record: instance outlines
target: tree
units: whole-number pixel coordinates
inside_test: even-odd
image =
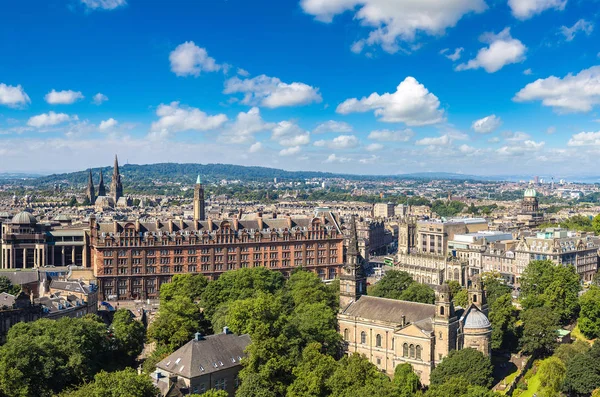
[[[571,360],[578,355],[586,353],[590,350],[590,346],[588,343],[581,340],[575,340],[575,342],[568,344],[561,344],[555,349],[554,356],[559,358],[567,366]]]
[[[188,298],[194,302],[200,299],[201,295],[208,284],[208,279],[204,276],[200,274],[177,274],[179,275],[174,275],[171,282],[162,284],[160,288],[160,297],[161,304],[169,301],[179,296],[182,296]]]
[[[329,379],[336,369],[338,364],[333,357],[321,353],[321,345],[317,343],[310,343],[304,350],[302,354],[302,358],[298,365],[292,370],[296,380],[287,388],[287,397],[325,397],[329,395],[330,391],[326,384],[327,380]]]
[[[488,305],[492,305],[496,299],[506,294],[511,294],[512,290],[509,286],[505,284],[499,273],[495,272],[485,273],[482,275],[482,279],[486,293],[486,297]]]
[[[407,289],[403,291],[400,297],[401,300],[416,302],[432,304],[435,302],[435,294],[434,290],[430,287],[424,284],[418,283],[412,283]]]
[[[569,395],[588,395],[600,386],[600,343],[596,342],[589,351],[574,357],[568,362],[566,373],[564,380],[563,389]]]
[[[135,361],[142,351],[146,337],[146,332],[141,322],[135,320],[132,313],[126,309],[120,309],[115,312],[112,324],[110,328],[115,339],[116,343],[117,352],[119,359],[125,358],[126,365],[133,365]]]
[[[536,307],[523,310],[521,314],[521,319],[523,323],[523,334],[521,338],[521,342],[523,351],[528,354],[539,353],[551,353],[556,345],[557,331],[559,327],[559,319],[557,314],[549,307]]]
[[[11,281],[5,276],[0,276],[0,293],[5,292],[12,295],[17,295],[20,291],[20,286],[17,286],[13,285]]]
[[[284,292],[290,299],[292,304],[296,306],[313,303],[324,303],[334,311],[338,311],[338,299],[335,293],[325,284],[321,280],[314,272],[304,271],[300,270],[294,272],[290,277],[285,284]]]
[[[521,304],[525,310],[532,308],[545,306],[549,308],[558,315],[561,323],[567,323],[575,317],[579,308],[578,300],[578,296],[580,289],[580,278],[573,265],[559,266],[548,260],[539,260],[530,262],[523,273],[521,279]]]
[[[446,397],[450,396],[455,397],[491,397],[498,396],[498,394],[488,390],[488,388],[480,386],[476,386],[469,384],[467,380],[459,376],[450,379],[443,384],[435,385],[431,385],[431,386],[424,395],[424,397]]]
[[[489,388],[492,382],[492,365],[489,357],[486,357],[483,353],[471,348],[459,350],[452,350],[444,360],[431,372],[430,381],[432,385],[440,385],[455,377],[461,377],[469,385],[486,387]]]
[[[514,340],[515,323],[516,311],[512,304],[512,297],[510,294],[506,294],[493,301],[489,311],[489,319],[492,325],[492,330],[491,343],[492,349],[496,349],[507,348],[512,340]]]
[[[582,295],[579,300],[580,308],[580,315],[578,321],[579,327],[584,336],[589,339],[600,337],[600,287],[592,285],[589,290]]]
[[[192,394],[188,396],[190,397],[227,397],[230,395],[224,390],[209,389],[209,390],[201,394]]]
[[[453,296],[453,302],[455,306],[459,306],[465,308],[468,306],[468,292],[467,290],[463,288],[454,295]]]
[[[413,367],[408,363],[404,363],[406,364],[401,364],[396,367],[393,380],[393,385],[396,390],[397,397],[413,397],[421,387],[420,378],[414,371]]]
[[[373,296],[394,299],[400,299],[401,293],[414,283],[412,278],[408,273],[403,271],[389,270],[385,274],[372,288],[369,294]]]
[[[340,361],[335,371],[327,382],[327,386],[331,391],[330,397],[343,397],[364,396],[387,397],[391,396],[393,392],[393,386],[387,376],[378,371],[377,367],[369,362],[367,358],[357,353],[355,353],[350,356],[344,356]]]
[[[600,214],[594,217],[592,221],[592,228],[594,232],[596,235],[600,235]]]
[[[72,207],[76,207],[78,204],[77,198],[75,196],[71,196],[71,197],[67,205],[67,206]]]
[[[320,303],[308,303],[297,306],[290,317],[290,324],[295,327],[303,343],[317,342],[323,344],[323,350],[334,356],[341,350],[341,336],[337,330],[337,318],[336,313],[324,303]]]
[[[145,375],[138,375],[136,371],[131,368],[115,372],[101,372],[95,375],[93,382],[89,383],[74,391],[62,393],[59,397],[155,397],[159,391],[154,386],[150,378]]]
[[[553,356],[543,360],[538,367],[538,374],[540,381],[540,388],[538,389],[543,396],[550,397],[558,397],[562,389],[562,386],[566,372],[566,365],[558,358]]]

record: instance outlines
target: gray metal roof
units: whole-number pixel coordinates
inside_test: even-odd
[[[464,324],[463,328],[468,329],[477,329],[490,328],[491,324],[487,316],[476,307],[472,306],[469,310],[464,320]]]
[[[361,296],[358,300],[350,305],[342,314],[351,316],[401,325],[403,315],[406,322],[415,323],[425,319],[434,317],[435,313],[435,305],[369,296]]]

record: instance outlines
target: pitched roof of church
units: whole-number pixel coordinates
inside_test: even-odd
[[[351,304],[344,310],[343,314],[367,319],[391,323],[402,324],[402,316],[405,316],[406,323],[415,323],[435,316],[435,305],[405,301],[369,296],[361,296],[357,301]],[[421,324],[426,327],[425,323]]]

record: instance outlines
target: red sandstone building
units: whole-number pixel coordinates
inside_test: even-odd
[[[252,220],[240,220],[236,218],[217,222],[210,219],[206,220],[153,222],[123,222],[97,223],[93,216],[90,220],[90,259],[99,287],[99,299],[106,300],[148,299],[157,298],[161,283],[170,282],[173,275],[188,273],[199,273],[216,280],[224,271],[260,266],[280,271],[287,277],[294,268],[301,267],[315,272],[323,279],[333,279],[338,275],[343,263],[343,236],[338,221],[332,213],[322,213],[317,217],[284,217],[264,218],[260,216]]]

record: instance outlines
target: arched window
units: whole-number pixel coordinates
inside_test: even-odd
[[[454,279],[457,281],[461,280],[460,279],[460,273],[458,269],[454,269]]]
[[[382,343],[382,339],[380,334],[377,334],[376,337],[376,347],[381,347]]]
[[[439,332],[439,340],[443,340],[443,336],[442,332]]]
[[[408,357],[408,345],[409,344],[405,343],[403,345],[403,351],[402,356],[404,357]]]
[[[409,347],[409,356],[410,358],[414,358],[415,356],[415,347],[412,343]]]
[[[366,344],[366,334],[363,330],[361,333],[361,344]]]
[[[416,358],[417,360],[421,360],[422,359],[421,355],[422,357],[422,349],[420,345],[417,345],[416,348]]]
[[[473,296],[473,303],[477,303],[477,296],[475,293]]]
[[[444,308],[442,305],[440,308],[440,315],[442,315],[443,317],[444,313]]]
[[[348,329],[344,329],[344,338],[347,342],[349,339],[349,331]]]

